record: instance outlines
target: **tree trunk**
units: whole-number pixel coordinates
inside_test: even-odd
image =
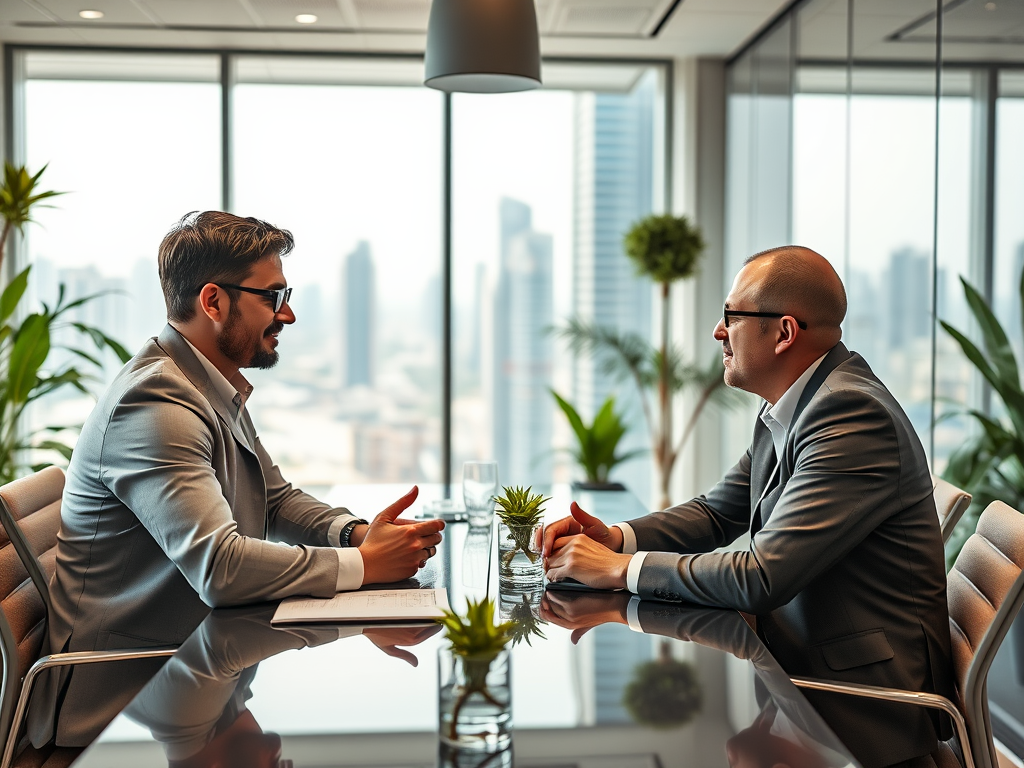
[[[3,274],[3,265],[5,250],[5,246],[13,223],[9,221],[5,221],[2,231],[0,234],[0,280],[2,280]]]
[[[672,401],[670,385],[671,371],[669,365],[670,297],[670,283],[662,282],[661,344],[661,362],[659,374],[659,390],[660,424],[655,455],[658,463],[661,498],[659,502],[662,509],[671,505],[669,494],[669,483],[674,462],[672,416]]]

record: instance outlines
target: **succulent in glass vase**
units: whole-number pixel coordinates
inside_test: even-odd
[[[450,646],[439,651],[440,688],[439,693],[440,737],[447,743],[461,748],[495,750],[504,748],[510,741],[511,716],[510,711],[511,696],[509,654],[506,648],[512,636],[513,622],[495,623],[495,604],[490,598],[478,601],[468,600],[465,617],[448,610],[438,621],[445,629]]]
[[[504,495],[494,498],[498,506],[497,515],[499,519],[499,584],[507,589],[534,589],[543,579],[543,566],[541,550],[544,511],[543,504],[551,499],[532,491],[532,487],[503,487]]]

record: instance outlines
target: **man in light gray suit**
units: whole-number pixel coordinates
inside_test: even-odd
[[[714,334],[722,344],[726,384],[760,395],[765,400],[747,453],[706,496],[610,528],[572,504],[571,515],[547,527],[544,542],[548,578],[555,581],[569,576],[599,588],[627,588],[641,598],[731,608],[755,615],[758,633],[787,673],[953,695],[943,553],[926,456],[905,412],[862,359],[839,342],[847,302],[842,283],[826,259],[808,249],[790,246],[753,255],[737,276]],[[833,729],[866,768],[912,760],[936,749],[936,727],[944,734],[947,727],[919,708],[807,694]],[[749,532],[750,545],[738,551],[711,552]]]
[[[295,320],[281,261],[294,245],[291,234],[258,220],[219,212],[189,214],[165,237],[159,248],[159,271],[170,323],[121,370],[86,421],[69,467],[63,499],[49,630],[51,652],[181,644],[211,608],[278,599],[294,595],[330,596],[339,591],[409,578],[437,551],[442,521],[411,522],[397,518],[416,498],[416,487],[368,524],[343,508],[332,508],[289,485],[258,439],[245,404],[253,390],[239,369],[272,367],[277,361],[278,334]],[[104,682],[104,672],[93,664],[50,678],[45,698],[73,710],[79,693]],[[69,742],[75,718],[61,718],[57,744]],[[50,735],[37,719],[32,740],[44,743]]]

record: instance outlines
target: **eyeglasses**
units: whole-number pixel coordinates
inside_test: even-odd
[[[788,316],[793,316],[781,313],[759,312],[749,311],[731,310],[723,308],[724,327],[729,328],[730,317],[782,318]],[[795,318],[793,318],[797,323],[798,327],[803,330],[807,330],[807,324]]]
[[[275,314],[279,312],[284,304],[289,301],[292,293],[292,287],[277,289],[262,289],[249,287],[233,284],[224,284],[214,283],[219,287],[227,289],[233,289],[261,296],[270,300]]]

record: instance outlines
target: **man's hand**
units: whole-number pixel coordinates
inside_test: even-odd
[[[367,528],[358,546],[364,565],[363,584],[384,583],[403,580],[412,576],[436,553],[436,546],[442,539],[440,532],[446,526],[442,520],[413,521],[397,519],[414,501],[419,493],[416,485],[408,493],[377,515]]]
[[[613,552],[603,545],[585,535],[572,535],[554,540],[552,554],[545,558],[545,567],[548,579],[553,582],[566,578],[573,578],[589,586],[599,589],[621,589],[626,587],[626,574],[632,556]]]
[[[575,501],[570,504],[571,516],[563,518],[544,527],[543,555],[547,556],[554,550],[556,540],[568,536],[583,534],[614,552],[621,552],[623,541],[621,529],[614,527],[610,528],[597,518],[590,515],[581,509]]]
[[[607,623],[627,623],[627,605],[631,596],[627,593],[587,594],[560,592],[548,589],[541,598],[540,618],[564,628],[573,630],[571,636],[572,643],[576,644],[583,635],[593,627]]]
[[[418,659],[414,654],[397,646],[416,646],[442,629],[440,623],[425,627],[369,628],[364,629],[362,633],[366,637],[385,654],[404,660],[414,667],[418,666]]]

